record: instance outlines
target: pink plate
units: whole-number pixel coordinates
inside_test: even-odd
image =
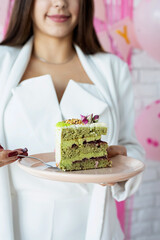
[[[37,160],[32,159],[28,158],[25,158],[18,160],[18,164],[20,168],[21,168],[28,173],[41,178],[45,178],[50,180],[66,182],[83,183],[100,183],[115,184],[113,183],[124,181],[135,176],[144,170],[144,163],[136,159],[119,155],[117,156],[112,158],[113,166],[112,168],[106,168],[89,170],[64,172],[65,171],[59,171],[56,169],[50,168],[46,166],[42,163]],[[32,155],[31,156],[39,158],[46,162],[53,161],[55,161],[55,156],[53,152],[49,153],[44,153]]]

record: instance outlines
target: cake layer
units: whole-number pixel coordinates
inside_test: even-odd
[[[83,124],[77,125],[73,125],[65,127],[57,128],[57,130],[61,131],[61,139],[64,140],[72,140],[81,138],[94,137],[100,136],[102,135],[106,135],[107,133],[107,129],[106,125],[102,123],[103,124],[94,123],[93,124],[81,125]]]
[[[99,157],[106,156],[107,156],[107,151],[108,145],[107,143],[100,140],[96,141],[92,141],[88,143],[86,142],[82,144],[84,145],[79,145],[73,144],[72,147],[66,148],[61,147],[61,161],[72,161],[76,159],[77,160],[81,160],[85,158]]]
[[[64,149],[69,147],[73,147],[71,146],[75,144],[78,145],[76,146],[83,145],[84,142],[88,142],[100,140],[101,138],[101,136],[90,136],[92,137],[80,138],[72,140],[65,140],[67,141],[63,140],[61,143],[61,147]]]
[[[112,167],[112,161],[110,160],[106,157],[101,157],[99,158],[94,158],[86,159],[86,158],[81,161],[75,161],[71,162],[68,164],[65,162],[60,162],[59,166],[60,168],[61,169],[65,171],[81,170],[94,169],[110,167]]]

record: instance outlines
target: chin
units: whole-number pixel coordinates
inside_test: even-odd
[[[54,38],[59,38],[60,39],[65,38],[70,36],[72,34],[70,32],[66,32],[62,31],[64,32],[60,31],[62,32],[55,32],[57,33],[53,32],[55,33],[50,32],[49,31],[47,35]]]

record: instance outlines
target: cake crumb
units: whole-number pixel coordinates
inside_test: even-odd
[[[95,168],[97,168],[99,163],[98,161],[95,161]]]
[[[73,124],[83,124],[82,120],[78,119],[69,119],[64,122],[68,123],[72,125]]]

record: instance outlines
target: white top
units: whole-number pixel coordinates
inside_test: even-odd
[[[128,156],[142,160],[144,156],[144,151],[137,141],[134,130],[133,94],[130,75],[127,64],[122,61],[117,57],[111,54],[103,54],[85,55],[78,46],[75,45],[76,52],[83,67],[89,77],[95,85],[101,98],[89,93],[90,88],[86,91],[82,86],[87,87],[71,80],[59,105],[53,88],[48,88],[49,82],[44,86],[44,80],[42,90],[37,86],[36,81],[32,80],[32,91],[34,88],[34,96],[30,94],[21,95],[20,89],[25,85],[25,93],[27,88],[29,81],[24,82],[17,86],[25,71],[31,56],[33,44],[33,37],[24,46],[20,47],[12,47],[0,46],[0,142],[5,149],[9,145],[23,147],[28,147],[31,153],[44,152],[51,149],[53,151],[54,142],[47,143],[49,136],[54,137],[48,130],[53,128],[52,123],[48,124],[45,129],[42,129],[43,121],[49,123],[48,117],[45,113],[50,109],[50,117],[55,121],[63,120],[63,118],[78,117],[81,112],[84,115],[91,113],[100,115],[101,122],[106,122],[109,130],[108,139],[109,144],[118,144],[123,145],[127,148]],[[120,201],[124,200],[138,189],[141,179],[141,174],[125,182],[116,184],[112,187],[103,187],[99,185],[81,184],[66,184],[51,182],[33,177],[21,171],[22,180],[16,181],[17,176],[20,172],[15,163],[13,165],[0,168],[0,239],[17,240],[16,234],[21,235],[23,240],[42,239],[56,239],[57,234],[62,235],[58,240],[63,239],[72,232],[77,239],[82,237],[77,234],[84,234],[86,228],[86,233],[85,240],[120,240],[123,238],[117,220],[114,199]],[[12,143],[6,130],[7,111],[12,101],[16,101],[17,108],[13,106],[12,122],[10,122],[10,127],[23,130],[16,132],[16,136],[11,135]],[[17,113],[23,121],[17,118],[14,124],[14,117]],[[88,215],[87,226],[82,219],[87,219],[84,214]],[[26,140],[30,138],[35,140],[33,144]],[[12,89],[16,90],[17,94],[12,95]],[[40,106],[38,102],[42,102],[42,96],[44,105]],[[36,114],[32,107],[36,105]],[[52,105],[52,101],[45,103],[49,99],[54,101]],[[26,101],[28,101],[29,110],[27,107]],[[44,145],[40,144],[43,138]],[[82,211],[81,206],[87,211]],[[79,232],[79,227],[84,231]],[[53,186],[54,192],[50,191]],[[75,215],[79,218],[78,223]],[[34,86],[35,82],[38,92]],[[39,110],[45,109],[43,113]],[[48,132],[47,139],[45,132]],[[39,95],[40,91],[44,95]],[[79,226],[79,222],[84,223]],[[58,227],[62,224],[63,228]],[[31,147],[34,143],[34,149]],[[88,204],[90,204],[88,213]],[[23,138],[23,142],[19,139]],[[12,171],[14,167],[16,171]]]
[[[54,182],[34,177],[26,173],[13,163],[10,167],[12,182],[13,205],[14,213],[13,218],[15,235],[15,239],[32,240],[47,240],[51,239],[58,240],[72,239],[81,240],[85,239],[87,220],[91,196],[93,189],[93,184],[74,184],[70,183]],[[13,95],[10,100],[6,108],[4,118],[4,124],[7,146],[8,149],[14,149],[21,146],[29,148],[29,154],[44,152],[52,152],[55,147],[55,126],[57,121],[61,121],[57,113],[61,113],[64,118],[68,117],[63,114],[63,109],[67,109],[68,105],[72,105],[72,112],[70,112],[70,117],[80,117],[76,115],[78,106],[71,103],[79,101],[81,104],[81,98],[85,96],[85,104],[88,105],[88,114],[92,113],[90,107],[93,103],[91,97],[94,98],[94,105],[98,106],[101,97],[98,90],[95,85],[78,83],[70,80],[59,106],[55,89],[50,76],[45,74],[45,76],[33,78],[25,81],[12,90]],[[110,228],[111,220],[115,223],[115,216],[107,211],[108,225],[104,228]],[[84,114],[82,105],[79,113]],[[106,205],[110,205],[109,201]],[[81,185],[85,186],[82,189]],[[106,117],[107,120],[107,112]]]

